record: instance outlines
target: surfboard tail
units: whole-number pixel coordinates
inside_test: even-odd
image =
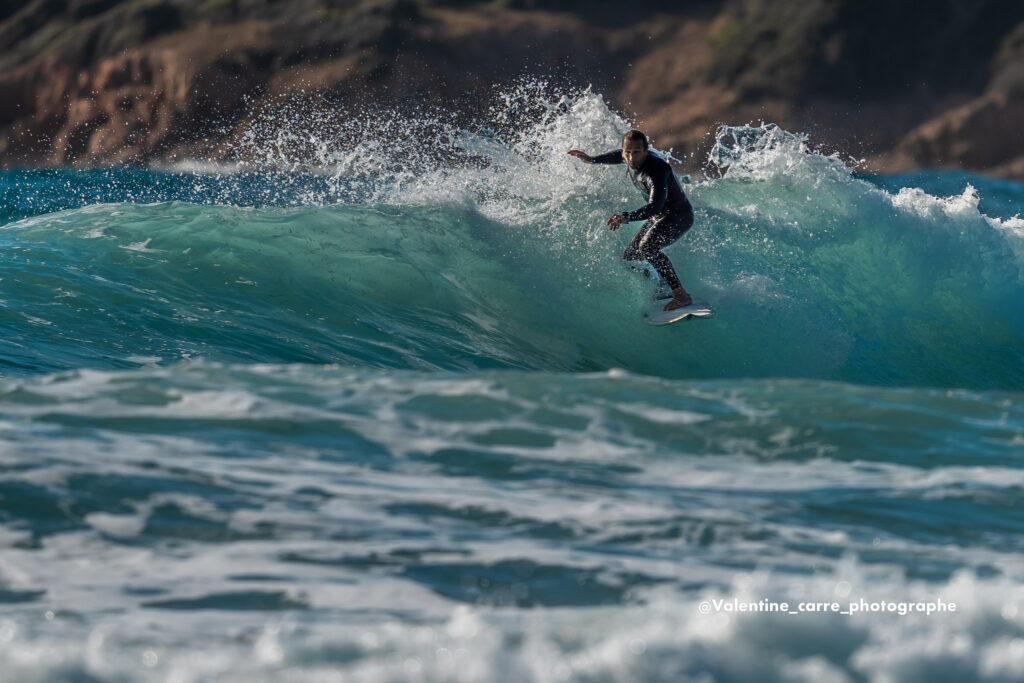
[[[702,318],[713,317],[714,312],[708,303],[695,303],[691,305],[668,311],[664,311],[661,304],[656,305],[644,314],[647,323],[651,325],[664,325],[690,318]]]

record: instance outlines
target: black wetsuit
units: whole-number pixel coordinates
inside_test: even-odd
[[[647,197],[648,203],[639,209],[621,214],[629,221],[646,220],[644,224],[633,238],[624,255],[625,260],[635,261],[646,259],[674,291],[681,285],[669,260],[661,251],[664,247],[676,241],[692,226],[694,219],[692,207],[668,163],[661,158],[649,154],[638,171],[627,166],[630,178],[635,186]],[[625,162],[620,149],[593,157],[593,164],[621,164]]]

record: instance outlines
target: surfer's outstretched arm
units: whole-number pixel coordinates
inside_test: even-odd
[[[589,164],[618,164],[625,163],[620,150],[616,150],[593,157],[579,150],[568,150],[568,154],[577,158]]]

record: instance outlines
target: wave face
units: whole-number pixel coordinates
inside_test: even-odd
[[[317,174],[265,170],[214,175],[106,172],[106,184],[89,175],[81,183],[84,206],[10,222],[1,233],[7,287],[0,360],[6,373],[50,372],[79,367],[109,368],[201,358],[220,361],[329,363],[391,369],[477,369],[507,367],[547,371],[622,369],[671,378],[797,377],[873,384],[1013,388],[1024,381],[1024,220],[986,217],[974,186],[946,198],[908,187],[894,191],[855,177],[838,159],[811,152],[804,139],[771,126],[722,129],[710,159],[718,177],[685,186],[698,215],[694,229],[667,250],[688,288],[718,311],[714,321],[651,329],[641,319],[654,285],[626,268],[620,256],[633,231],[608,232],[602,225],[608,214],[640,204],[621,167],[586,167],[563,153],[572,146],[604,150],[625,125],[595,96],[586,94],[555,107],[542,122],[515,134],[449,132],[448,147],[409,132],[390,149],[387,139],[364,141]],[[59,173],[37,181],[51,191],[80,181],[77,174]],[[11,211],[45,211],[48,194],[42,190]]]

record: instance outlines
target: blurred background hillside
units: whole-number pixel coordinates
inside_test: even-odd
[[[865,161],[861,170],[890,172],[920,168],[960,168],[1024,180],[1024,4],[1018,0],[936,0],[930,3],[851,0],[702,0],[646,2],[503,0],[0,0],[0,163],[6,166],[81,166],[170,164],[190,160],[233,160],[251,120],[303,100],[341,112],[437,109],[468,121],[506,85],[524,77],[545,79],[556,90],[590,86],[615,108],[649,132],[660,149],[672,148],[685,167],[699,167],[716,125],[768,121],[809,135],[814,146]]]

